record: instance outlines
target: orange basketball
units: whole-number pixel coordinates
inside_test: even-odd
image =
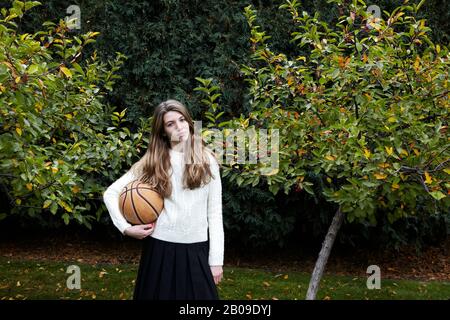
[[[145,183],[136,180],[126,185],[120,195],[119,200],[119,207],[122,214],[128,222],[135,225],[144,224],[148,224],[156,221],[164,207],[163,197],[149,185]]]

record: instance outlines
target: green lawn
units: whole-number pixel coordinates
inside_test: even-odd
[[[82,263],[21,261],[11,260],[0,258],[0,299],[131,299],[137,270],[137,265],[91,265]],[[287,273],[273,273],[261,270],[241,268],[225,268],[225,277],[219,288],[220,297],[225,300],[230,299],[276,299],[285,300],[304,299],[309,281],[310,274],[293,272]],[[317,299],[450,299],[450,282],[433,282],[381,279],[381,289],[368,290],[366,286],[366,277],[324,276]],[[68,289],[66,284],[67,278],[72,275],[66,272],[68,267],[73,264],[79,266],[81,273],[81,289]]]

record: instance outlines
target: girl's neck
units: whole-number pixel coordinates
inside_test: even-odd
[[[185,153],[184,152],[183,148],[182,148],[177,145],[176,146],[172,146],[171,149],[173,152],[181,153]]]

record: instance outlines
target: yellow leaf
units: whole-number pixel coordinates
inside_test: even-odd
[[[425,25],[425,20],[421,20],[419,25],[419,29],[423,29]]]
[[[388,121],[392,123],[397,121],[395,117],[393,116],[392,116],[388,118]]]
[[[18,84],[20,82],[21,78],[22,77],[16,77],[15,79],[15,83]]]
[[[371,155],[371,152],[367,149],[365,147],[364,152],[364,156],[367,158],[365,159],[369,159]]]
[[[333,161],[337,158],[331,155],[327,155],[325,158],[330,161]]]
[[[393,147],[388,147],[386,146],[385,148],[387,153],[389,156],[392,155],[393,151]]]
[[[19,199],[15,199],[17,200],[15,201],[17,205],[20,205],[21,203],[21,199],[17,198]]]
[[[60,69],[66,76],[66,77],[71,78],[72,76],[72,75],[71,71],[67,68],[63,66],[61,66]]]
[[[450,175],[450,168],[447,168],[443,170],[445,172]]]
[[[401,154],[402,154],[406,156],[408,156],[409,155],[407,151],[405,149],[401,149],[400,155]]]
[[[373,175],[377,178],[375,179],[382,180],[383,180],[387,178],[387,175],[385,174],[380,173],[376,173]]]
[[[287,78],[287,83],[289,87],[293,85],[295,80],[294,81],[294,77],[291,76]]]
[[[50,200],[46,200],[43,205],[43,209],[45,209],[49,207],[51,205],[52,201]]]
[[[419,56],[417,56],[415,61],[414,64],[414,68],[417,73],[419,70],[420,63],[420,59]]]
[[[368,58],[366,54],[364,52],[362,59],[365,64],[368,60]]]
[[[54,138],[52,138],[52,142],[55,143],[56,143],[56,139]]]
[[[27,182],[26,187],[30,192],[32,189],[32,185],[33,187],[32,183],[28,183]]]
[[[268,282],[264,281],[263,284],[264,286],[269,287],[270,287],[270,284]]]
[[[71,189],[73,193],[79,193],[81,189],[77,186],[73,186]]]
[[[22,129],[20,127],[16,127],[16,131],[20,137],[22,134]]]
[[[426,178],[425,181],[426,184],[431,184],[432,182],[433,181],[431,177],[427,171],[425,171],[425,174],[424,172]]]
[[[332,182],[331,178],[327,177],[326,179],[328,183],[331,183]]]
[[[378,166],[383,169],[390,167],[390,164],[385,162],[378,165]]]
[[[54,167],[51,168],[51,169],[53,173],[56,173],[60,170],[58,168]]]
[[[414,153],[418,156],[420,153],[418,149],[413,149]]]
[[[252,298],[253,297],[249,294],[246,294],[247,299],[250,299],[251,301]]]
[[[68,212],[72,212],[72,210],[68,204],[64,201],[63,200],[59,200],[58,203]]]
[[[289,276],[287,274],[283,277],[286,281],[287,280]]]
[[[73,118],[72,114],[68,113],[70,114],[65,114],[65,117],[70,120],[71,119]]]
[[[41,103],[37,102],[35,105],[35,109],[37,112],[41,112],[43,108],[43,105]]]
[[[393,183],[391,187],[392,187],[393,190],[395,190],[399,189],[399,185],[397,183]]]
[[[440,46],[438,43],[436,46],[436,51],[439,55],[440,51]]]

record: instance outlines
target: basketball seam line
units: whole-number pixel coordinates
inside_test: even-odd
[[[139,189],[137,188],[139,185],[138,183],[138,186],[136,186],[136,191],[139,196],[141,196],[141,198],[151,206],[155,213],[158,219],[159,215],[158,212],[152,204],[146,199],[145,199],[139,191]],[[153,191],[155,190],[151,189],[149,190],[153,190]]]
[[[135,215],[142,224],[146,224],[145,223],[140,217],[137,211],[135,206],[134,201],[132,194],[131,195],[131,200],[133,208]],[[133,186],[134,182],[132,185],[132,190],[133,188]]]

